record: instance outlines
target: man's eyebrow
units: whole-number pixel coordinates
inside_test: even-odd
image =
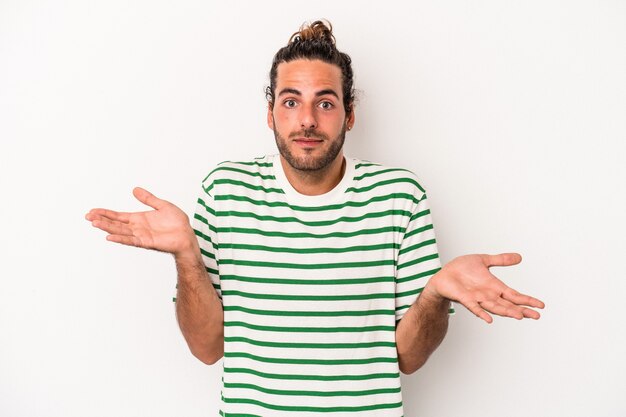
[[[339,97],[337,93],[332,89],[323,89],[325,90],[318,91],[316,94],[317,97],[325,95],[331,95],[339,99]]]
[[[299,90],[292,88],[288,88],[288,87],[283,89],[279,92],[278,96],[280,96],[284,94],[291,94],[299,96],[302,96],[302,94]],[[315,96],[318,97],[326,95],[331,95],[339,99],[339,97],[337,93],[332,89],[326,89],[316,92]]]
[[[300,91],[296,89],[292,88],[285,88],[281,90],[278,95],[288,94],[292,94],[300,96],[302,95]]]

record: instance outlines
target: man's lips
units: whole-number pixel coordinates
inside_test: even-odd
[[[301,145],[309,146],[318,144],[323,142],[323,140],[322,139],[312,138],[298,137],[300,138],[294,138],[293,141]]]

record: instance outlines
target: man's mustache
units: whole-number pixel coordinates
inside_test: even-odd
[[[327,136],[324,134],[315,130],[316,129],[306,129],[290,134],[288,138],[292,139],[300,137],[303,137],[309,139],[327,140]]]

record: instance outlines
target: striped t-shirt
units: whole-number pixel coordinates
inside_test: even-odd
[[[224,307],[224,348],[221,416],[236,416],[403,416],[400,378],[395,341],[396,324],[416,299],[430,277],[441,268],[426,193],[411,172],[346,157],[345,175],[336,187],[325,195],[305,196],[295,191],[286,178],[277,154],[247,162],[224,162],[204,179],[193,223],[207,270]]]

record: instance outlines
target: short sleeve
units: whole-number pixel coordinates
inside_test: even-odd
[[[395,302],[396,321],[400,320],[409,308],[416,300],[432,275],[441,270],[441,265],[429,206],[426,194],[423,193],[414,207],[398,253],[398,260],[396,269]]]
[[[193,229],[198,241],[201,253],[207,272],[218,295],[221,300],[222,296],[219,273],[218,239],[217,232],[217,219],[215,210],[214,197],[210,192],[212,187],[208,186],[205,181],[200,192],[197,202],[192,222]]]

